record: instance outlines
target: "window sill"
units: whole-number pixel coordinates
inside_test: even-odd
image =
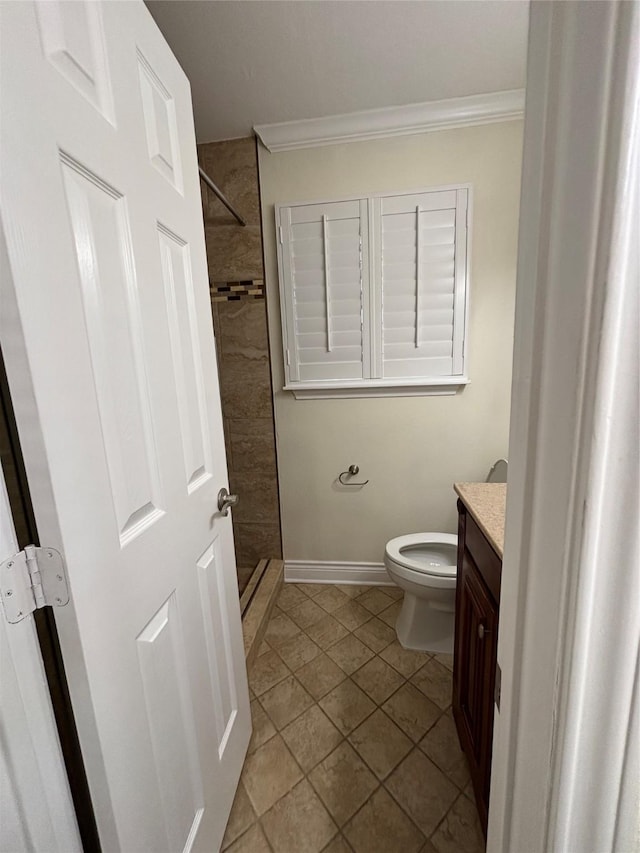
[[[469,383],[469,379],[464,376],[442,377],[431,380],[400,381],[394,380],[367,380],[360,382],[335,382],[291,383],[284,386],[283,390],[292,392],[296,399],[325,399],[436,396],[455,395]]]

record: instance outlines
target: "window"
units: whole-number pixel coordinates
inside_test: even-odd
[[[372,396],[451,393],[466,383],[465,348],[468,289],[468,216],[470,187],[460,186],[408,193],[376,195],[340,201],[276,206],[278,253],[286,382],[284,387],[301,397]]]

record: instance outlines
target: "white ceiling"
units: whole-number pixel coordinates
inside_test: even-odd
[[[253,125],[317,117],[524,87],[528,4],[522,0],[261,0],[146,0],[149,9],[191,81],[197,137],[202,142],[250,135]]]

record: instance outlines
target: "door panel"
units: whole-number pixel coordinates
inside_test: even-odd
[[[41,541],[60,550],[66,559],[72,602],[55,614],[103,848],[123,851],[216,850],[220,844],[250,735],[249,705],[230,519],[218,514],[215,497],[227,478],[189,84],[142,3],[36,3],[2,4],[2,112],[7,116],[1,141],[2,218],[14,283],[3,282],[0,331]]]

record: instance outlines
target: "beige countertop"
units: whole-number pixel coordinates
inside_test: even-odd
[[[498,555],[502,560],[504,540],[504,527],[506,500],[506,483],[454,483],[454,489]]]

